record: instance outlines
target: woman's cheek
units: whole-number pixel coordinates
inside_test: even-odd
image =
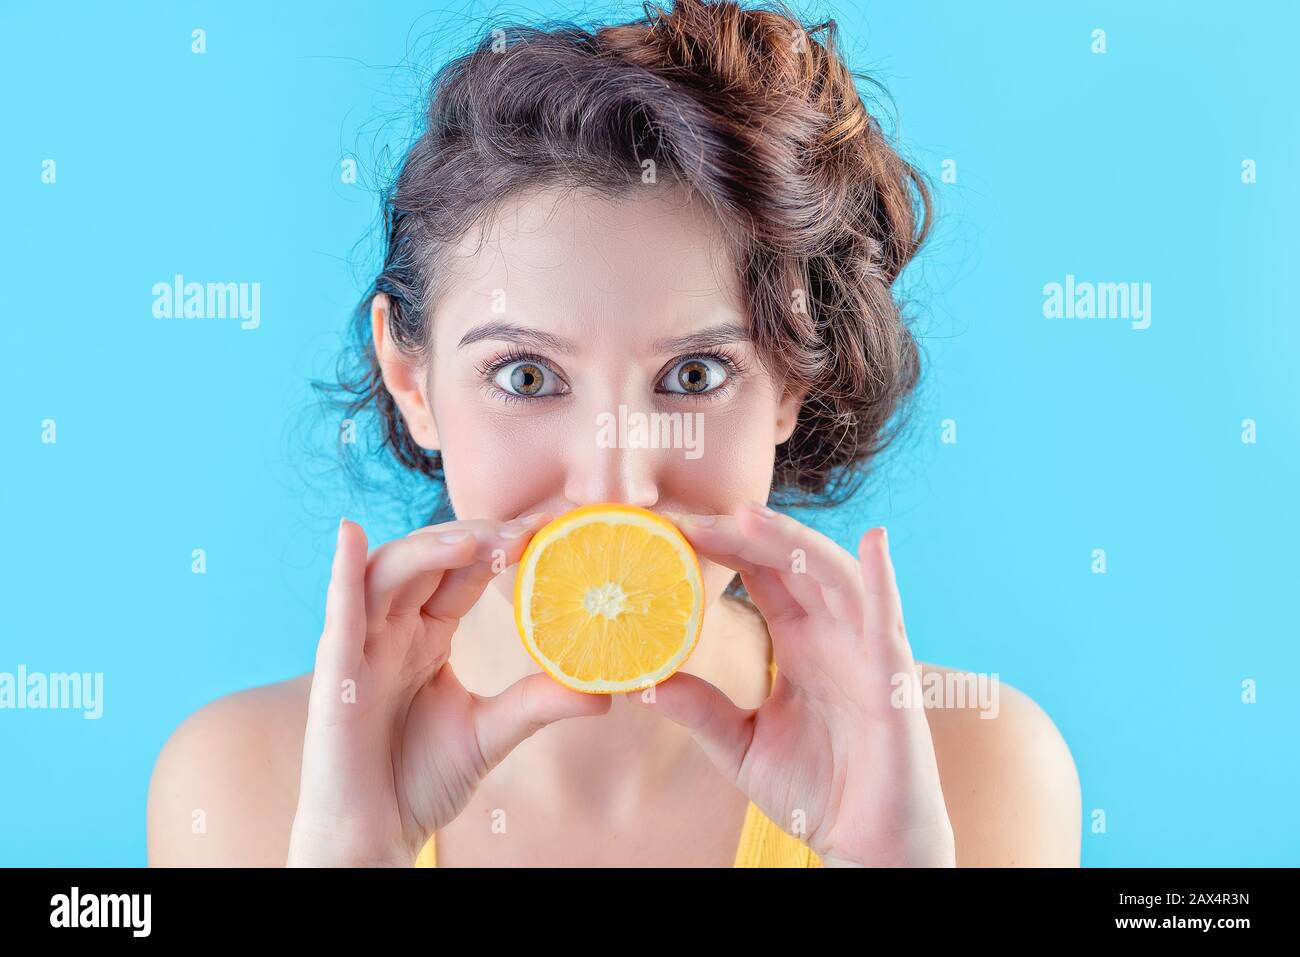
[[[493,411],[473,417],[459,417],[443,443],[446,486],[458,518],[483,518],[507,520],[550,506],[561,497],[565,482],[564,432],[572,432],[554,417]],[[511,566],[495,576],[490,586],[505,603],[512,603],[517,566]]]
[[[737,505],[751,499],[766,500],[772,478],[774,462],[774,429],[765,410],[756,410],[747,405],[737,405],[724,410],[699,412],[695,420],[694,445],[676,452],[673,458],[676,492],[671,498],[702,506],[696,511],[728,512]]]
[[[558,426],[549,417],[493,413],[473,416],[454,416],[449,428],[440,427],[448,493],[458,518],[481,518],[509,520],[536,506],[554,500],[557,481],[563,487],[562,456],[557,452]]]

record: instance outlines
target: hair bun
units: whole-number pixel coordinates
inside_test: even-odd
[[[719,105],[742,111],[747,108],[769,114],[782,107],[805,110],[818,119],[814,129],[806,130],[806,146],[813,150],[830,149],[862,135],[873,123],[853,82],[853,76],[836,53],[836,23],[833,18],[805,28],[796,15],[777,2],[776,9],[745,9],[734,1],[677,0],[670,11],[644,0],[646,34],[637,37],[635,47],[619,51],[636,61],[663,71],[665,63],[671,64],[677,81],[702,86],[719,98]],[[815,36],[825,32],[824,43]]]

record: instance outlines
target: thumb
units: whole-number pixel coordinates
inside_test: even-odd
[[[669,679],[644,692],[627,692],[625,698],[641,707],[650,708],[687,729],[718,770],[732,783],[736,783],[753,735],[753,717],[756,711],[738,708],[724,692],[706,680],[679,670]]]
[[[600,715],[607,713],[612,704],[609,695],[581,693],[567,688],[544,673],[537,673],[520,679],[495,696],[477,699],[471,717],[481,753],[489,768],[495,767],[521,742],[546,725],[565,718]]]

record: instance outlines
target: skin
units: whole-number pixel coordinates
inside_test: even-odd
[[[497,212],[482,244],[467,236],[447,265],[448,284],[434,307],[432,349],[418,358],[400,354],[387,335],[387,300],[375,297],[371,322],[384,379],[416,441],[443,454],[456,522],[415,532],[372,550],[359,525],[341,522],[314,671],[288,682],[227,696],[190,717],[165,746],[150,786],[150,863],[410,865],[431,831],[438,831],[438,866],[577,863],[731,865],[748,801],[808,844],[828,866],[1078,865],[1081,812],[1077,773],[1060,733],[1031,699],[1003,684],[998,718],[984,721],[971,709],[891,706],[892,680],[948,670],[913,661],[884,529],[866,530],[854,555],[792,518],[762,512],[777,449],[791,435],[802,396],[781,388],[744,337],[717,348],[737,366],[706,360],[707,397],[684,394],[679,372],[702,350],[662,341],[744,322],[740,290],[715,221],[673,192],[652,190],[616,201],[584,193],[543,190],[519,196]],[[513,573],[530,535],[549,518],[594,502],[626,502],[661,512],[683,530],[701,557],[707,600],[702,638],[681,671],[655,688],[654,699],[574,693],[541,674],[520,644],[512,618]],[[703,413],[704,455],[691,460],[681,449],[602,448],[596,440],[597,415],[627,411]],[[734,570],[740,572],[767,625],[721,596]],[[555,337],[543,345],[502,329],[478,338],[490,323],[508,323]],[[509,401],[526,371],[542,384],[532,399]],[[200,839],[190,829],[191,809],[204,807],[212,824]],[[768,697],[768,637],[780,674]],[[512,345],[532,357],[492,368]],[[793,550],[804,549],[805,566],[790,570]],[[345,682],[355,682],[355,704],[339,694]]]

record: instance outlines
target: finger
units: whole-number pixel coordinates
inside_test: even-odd
[[[530,539],[540,526],[550,520],[543,511],[541,517],[533,521],[532,528],[521,519],[519,525],[507,523],[494,534],[489,543],[490,549],[485,556],[480,554],[472,565],[447,572],[431,596],[426,596],[420,611],[422,615],[451,622],[458,622],[467,615],[492,580],[522,557]]]
[[[367,626],[372,629],[379,629],[390,614],[393,600],[401,589],[416,580],[420,580],[419,588],[427,595],[433,591],[447,570],[468,565],[475,561],[475,539],[461,531],[406,537],[387,542],[370,556],[365,584]],[[450,540],[442,540],[445,534]]]
[[[784,585],[781,576],[769,569],[756,568],[753,572],[740,572],[742,583],[769,627],[783,622],[796,620],[806,615],[803,607]]]
[[[749,513],[748,508],[738,508],[732,515],[707,516],[670,514],[681,521],[681,529],[702,557],[744,573],[756,573],[763,570],[781,577],[785,590],[795,597],[806,615],[822,611],[824,606],[819,587],[810,579],[798,577],[805,559],[792,549],[787,554],[771,536],[769,529],[743,521],[742,517]]]
[[[549,520],[549,513],[539,513],[526,519],[518,519],[499,526],[489,534],[485,533],[480,537],[475,562],[468,566],[448,571],[431,595],[415,595],[415,599],[423,598],[422,615],[446,621],[456,621],[465,616],[480,598],[491,580],[506,568],[517,563],[535,531]]]
[[[859,541],[859,566],[866,599],[864,626],[869,647],[877,652],[873,657],[895,672],[901,672],[903,668],[912,666],[913,658],[903,622],[901,602],[885,529],[881,527],[868,530]]]
[[[613,704],[609,695],[582,693],[566,688],[544,673],[537,673],[520,679],[492,698],[475,696],[475,704],[471,714],[473,728],[486,768],[491,769],[501,762],[518,744],[541,728],[561,719],[605,714]]]
[[[366,635],[366,622],[364,584],[368,549],[366,534],[360,525],[341,518],[336,539],[336,545],[327,592],[324,625],[316,656],[316,672],[327,675],[331,679],[352,675],[361,657]]]
[[[800,604],[805,614],[811,616],[830,614],[837,615],[838,609],[830,607],[822,585],[823,578],[833,582],[835,571],[842,576],[850,576],[854,587],[860,588],[852,558],[829,539],[793,518],[754,503],[735,509],[732,518],[752,556],[765,562],[765,566],[778,572],[787,590]]]
[[[467,566],[447,571],[429,594],[429,590],[422,590],[399,608],[395,604],[392,614],[402,613],[418,606],[422,615],[429,618],[453,623],[465,616],[483,594],[488,584],[497,574],[495,560],[476,556],[475,562]]]
[[[809,615],[828,612],[837,618],[860,628],[863,603],[858,568],[851,555],[830,538],[791,517],[750,505],[738,507],[730,516],[712,516],[713,524],[701,525],[684,515],[682,531],[701,555],[734,568],[730,557],[734,556],[751,566],[764,567],[778,572],[790,593],[796,597]]]
[[[442,523],[418,528],[407,533],[407,537],[417,536],[483,525],[501,524],[497,519],[460,519]],[[504,524],[532,524],[542,517],[551,518],[551,512],[538,512],[522,517],[517,517],[509,520]]]
[[[719,514],[715,515],[684,513],[666,511],[661,513],[676,525],[699,555],[738,572],[752,572],[758,569],[758,565],[725,548],[722,544],[731,540],[729,535],[723,535],[724,530],[715,529],[718,522],[734,521],[731,516]]]
[[[502,523],[486,520],[462,520],[415,530],[408,534],[407,538],[418,537],[420,541],[428,541],[430,536],[444,544],[460,545],[461,539],[472,539],[474,544],[461,546],[473,550],[472,563],[455,567],[430,569],[421,574],[411,575],[392,594],[387,612],[389,618],[417,611],[452,580],[474,573],[480,565],[491,558],[496,535],[504,527]]]
[[[709,682],[695,675],[680,671],[654,687],[653,702],[646,702],[641,691],[627,692],[624,697],[640,706],[652,708],[673,722],[687,729],[718,770],[731,782],[736,783],[753,736],[753,717],[756,711],[738,708],[725,693]]]

